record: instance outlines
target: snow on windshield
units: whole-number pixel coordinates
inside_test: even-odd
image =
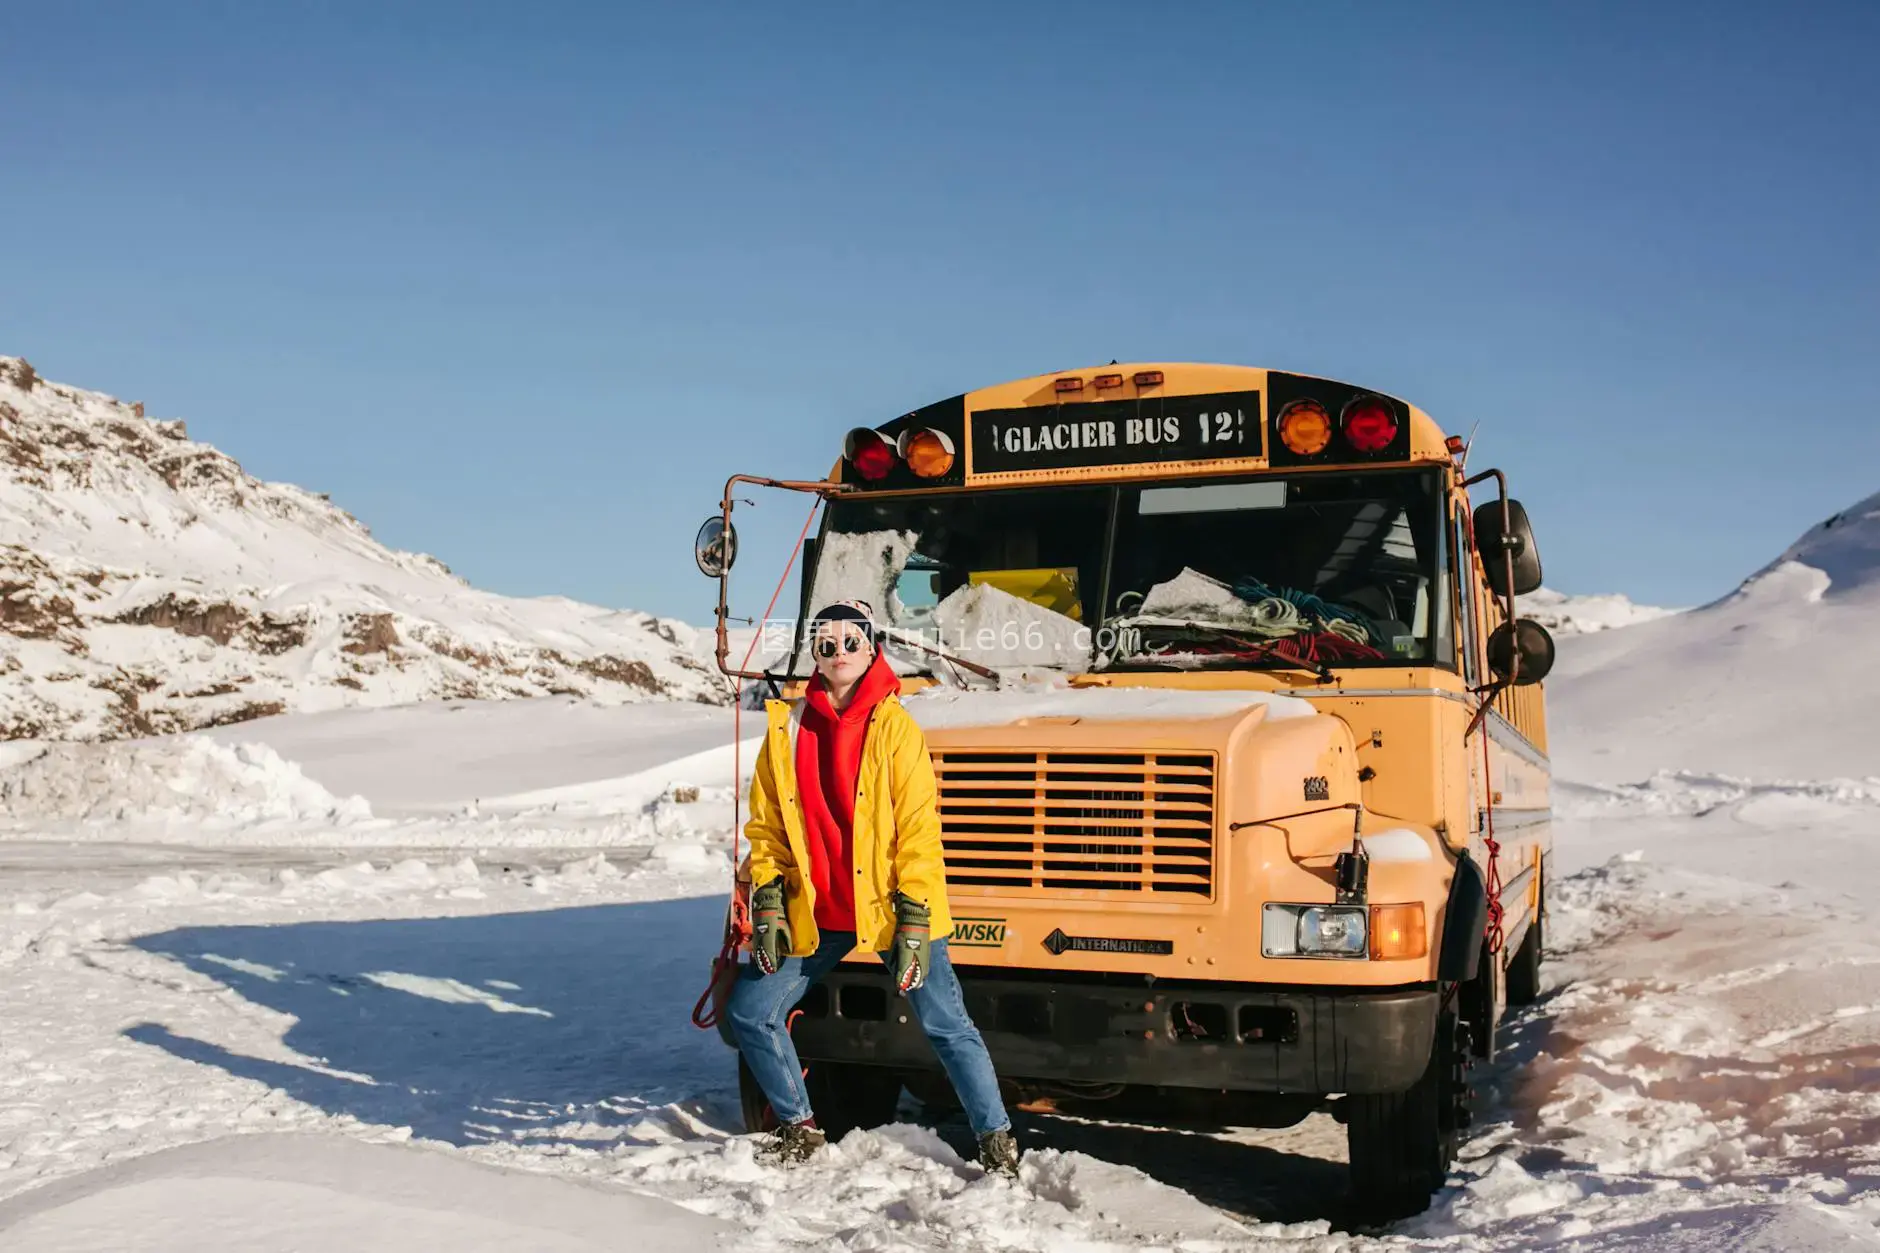
[[[861,599],[873,606],[877,620],[891,632],[983,666],[1001,669],[1036,667],[1085,670],[1092,648],[1088,629],[1074,618],[985,582],[962,584],[941,599],[935,596],[935,569],[915,552],[919,538],[914,531],[880,530],[826,535],[821,545],[810,600],[811,611],[841,599]],[[934,664],[915,647],[888,650],[896,662],[923,669]]]
[[[808,607],[811,611],[841,600],[855,599],[864,601],[874,608],[878,620],[886,625],[917,629],[915,620],[902,621],[907,609],[893,592],[917,540],[915,531],[883,530],[857,533],[832,533],[825,536],[818,550],[818,560]]]
[[[946,649],[972,660],[999,667],[1044,666],[1083,669],[1087,665],[1091,646],[1089,630],[1072,618],[988,584],[958,588],[936,606],[932,614],[939,638],[959,647]]]

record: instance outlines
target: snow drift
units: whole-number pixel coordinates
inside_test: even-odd
[[[0,1226],[15,1253],[76,1253],[123,1248],[126,1232],[137,1232],[136,1246],[151,1253],[198,1253],[220,1232],[232,1247],[254,1250],[344,1248],[361,1251],[449,1248],[468,1253],[524,1248],[568,1253],[617,1248],[622,1230],[632,1229],[638,1249],[690,1253],[733,1247],[731,1227],[654,1197],[518,1170],[506,1170],[413,1146],[365,1143],[337,1136],[281,1134],[230,1137],[148,1155],[0,1204]]]
[[[342,823],[372,817],[368,803],[360,797],[337,798],[265,745],[250,743],[227,745],[196,735],[126,743],[47,745],[41,753],[10,769],[0,769],[0,810],[9,820],[176,821],[227,827],[265,821],[318,821]]]
[[[142,406],[40,380],[27,362],[0,356],[0,738],[108,739],[220,725],[275,713],[448,698],[499,698],[567,693],[611,703],[667,698],[728,701],[730,689],[707,663],[693,630],[682,623],[550,597],[509,598],[473,589],[432,557],[389,549],[322,494],[254,479],[215,448],[188,439],[183,422],[146,420]]]

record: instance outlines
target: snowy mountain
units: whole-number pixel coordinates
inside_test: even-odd
[[[1823,521],[1727,597],[1696,610],[1617,631],[1566,639],[1549,689],[1556,767],[1568,778],[1589,782],[1632,782],[1663,770],[1725,773],[1759,781],[1880,777],[1879,718],[1874,702],[1880,687],[1880,495],[1875,495]]]
[[[145,419],[142,406],[40,380],[27,362],[0,356],[0,738],[106,739],[213,726],[276,713],[443,698],[494,698],[573,694],[607,703],[669,698],[717,703],[729,695],[689,626],[640,613],[610,610],[557,597],[514,599],[473,589],[432,557],[389,549],[325,496],[288,484],[259,482],[214,447],[189,440],[183,422]]]
[[[1524,616],[1538,621],[1557,637],[1594,633],[1654,621],[1680,611],[1638,604],[1621,594],[1569,595],[1545,588],[1519,599],[1519,608]]]

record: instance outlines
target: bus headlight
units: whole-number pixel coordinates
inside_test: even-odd
[[[1262,929],[1262,952],[1265,957],[1365,958],[1369,955],[1367,908],[1359,906],[1315,905],[1268,903],[1263,908]]]

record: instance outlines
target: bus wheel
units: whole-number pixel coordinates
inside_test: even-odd
[[[737,1064],[738,1083],[741,1111],[745,1130],[749,1133],[767,1132],[776,1128],[777,1120],[767,1098],[744,1059],[740,1053]]]
[[[818,1061],[809,1064],[806,1085],[817,1122],[831,1141],[839,1140],[853,1129],[871,1129],[893,1123],[902,1087],[900,1076],[896,1071],[869,1065]]]
[[[1541,991],[1541,967],[1543,956],[1543,912],[1538,908],[1506,972],[1505,997],[1509,1005],[1529,1005],[1539,999]]]
[[[1429,1062],[1423,1075],[1409,1090],[1398,1093],[1345,1096],[1350,1180],[1356,1208],[1376,1221],[1391,1221],[1421,1213],[1444,1182],[1462,1135],[1470,1123],[1472,1095],[1468,1082],[1471,1054],[1468,1025],[1447,1011],[1439,1017]]]

